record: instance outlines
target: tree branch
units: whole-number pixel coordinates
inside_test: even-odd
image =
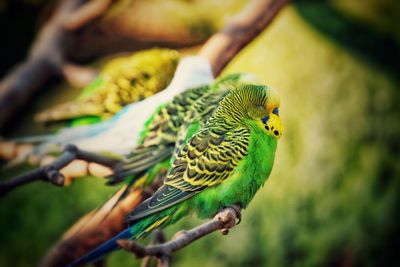
[[[222,210],[211,220],[199,226],[187,231],[178,232],[171,241],[156,245],[143,246],[131,240],[118,240],[117,243],[125,250],[131,252],[136,255],[137,258],[143,258],[149,256],[157,257],[159,267],[164,267],[169,266],[170,258],[172,253],[181,249],[195,241],[217,230],[221,230],[222,234],[226,235],[232,227],[236,226],[236,220],[241,220],[241,212],[239,206],[232,206]]]
[[[279,12],[290,0],[255,0],[248,5],[246,9],[233,18],[232,22],[220,32],[212,36],[205,44],[202,48],[199,54],[207,58],[210,62],[215,76],[217,76],[239,51],[249,43],[270,24]]]
[[[6,194],[17,187],[21,186],[25,184],[40,180],[49,182],[57,186],[63,186],[65,178],[63,174],[60,173],[60,170],[67,166],[68,164],[77,159],[83,160],[89,162],[94,162],[107,167],[112,168],[119,163],[119,161],[98,155],[93,153],[80,150],[74,145],[68,145],[65,149],[63,154],[53,162],[51,164],[43,166],[34,170],[20,175],[10,180],[0,182],[0,198]]]
[[[106,12],[113,2],[113,0],[91,0],[83,5],[76,11],[74,15],[67,19],[64,24],[65,28],[69,30],[76,30],[87,24],[100,16]]]
[[[59,5],[50,19],[42,28],[33,44],[26,61],[20,64],[4,77],[0,84],[0,127],[4,126],[4,124],[14,112],[29,99],[31,95],[51,77],[62,74],[62,66],[65,60],[65,52],[66,46],[70,41],[70,36],[64,26],[65,21],[70,17],[74,15],[74,13],[82,3],[82,0],[64,0]]]
[[[193,40],[193,36],[186,36],[187,41],[183,38],[171,40],[165,40],[168,36],[164,35],[157,37],[162,30],[154,32],[154,26],[148,35],[153,36],[153,40],[138,40],[143,36],[143,32],[134,32],[130,35],[114,29],[119,26],[108,22],[97,25],[89,24],[94,20],[105,13],[114,1],[110,0],[59,0],[56,8],[51,17],[42,27],[36,37],[25,61],[17,65],[3,77],[0,83],[0,130],[4,128],[5,124],[29,99],[42,86],[53,77],[63,77],[74,86],[83,87],[93,76],[93,72],[88,71],[83,75],[75,71],[78,68],[63,67],[71,60],[89,60],[97,56],[112,53],[141,48],[168,43],[172,46],[186,46],[200,43],[200,39]]]

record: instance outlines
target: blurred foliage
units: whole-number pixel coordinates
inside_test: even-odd
[[[400,30],[398,26],[399,22],[400,14],[400,2],[391,0],[370,0],[358,1],[338,0],[330,1],[330,3],[344,13],[348,15],[352,16],[365,23],[372,27],[376,28],[386,33],[390,34],[400,43]]]
[[[194,243],[174,255],[172,266],[388,266],[399,246],[398,209],[400,194],[399,136],[400,88],[396,62],[390,61],[390,55],[399,51],[396,37],[378,29],[384,26],[369,27],[376,22],[371,19],[367,23],[348,15],[358,13],[350,8],[345,16],[340,12],[345,6],[332,10],[320,2],[301,1],[285,9],[268,29],[238,55],[225,72],[254,72],[266,83],[278,89],[282,100],[281,114],[286,130],[278,148],[274,169],[269,180],[243,214],[243,221],[225,237],[218,234],[213,234]],[[39,183],[22,188],[0,200],[1,233],[0,266],[33,266],[66,228],[85,212],[98,205],[115,189],[105,187],[101,181],[92,178],[78,181],[68,188],[57,188]],[[131,255],[119,251],[108,259],[109,266],[139,266],[139,261],[133,261]],[[196,225],[200,220],[191,217],[167,229],[169,237],[178,230]],[[389,61],[382,61],[382,54],[372,47],[383,49],[388,42],[391,49],[386,57]],[[329,25],[345,25],[336,28]],[[347,38],[337,38],[338,34]]]
[[[299,12],[306,21],[310,22],[313,26],[324,33],[329,38],[352,50],[353,53],[358,54],[369,60],[373,63],[392,72],[397,75],[400,68],[400,63],[398,59],[400,56],[400,50],[398,49],[400,45],[400,39],[395,36],[400,34],[400,29],[397,27],[390,28],[390,31],[383,31],[379,26],[374,24],[370,25],[364,23],[357,18],[356,14],[350,9],[346,12],[341,12],[334,4],[341,1],[333,1],[329,4],[315,4],[311,1],[299,1],[296,6]]]

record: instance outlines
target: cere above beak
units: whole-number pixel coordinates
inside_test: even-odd
[[[268,134],[272,136],[276,139],[278,139],[281,137],[284,130],[280,117],[274,112],[261,119],[264,125],[264,127]]]
[[[268,114],[272,113],[274,110],[279,108],[280,106],[280,98],[278,93],[274,88],[270,87],[269,87],[268,92],[268,100],[266,103],[265,108]]]

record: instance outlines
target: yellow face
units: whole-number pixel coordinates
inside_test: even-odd
[[[284,128],[281,120],[279,116],[280,98],[278,94],[275,89],[271,88],[269,88],[268,93],[268,100],[265,106],[265,109],[267,113],[267,116],[266,116],[261,119],[261,123],[262,123],[261,127],[263,127],[267,133],[269,135],[275,138],[275,139],[279,139],[282,135]]]
[[[281,137],[284,130],[284,128],[280,118],[278,114],[275,114],[274,112],[269,115],[267,120],[262,120],[262,121],[264,128],[267,132],[267,133],[276,139],[278,139]]]

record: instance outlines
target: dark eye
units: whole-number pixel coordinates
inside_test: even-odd
[[[266,116],[261,119],[264,124],[266,124],[269,119],[269,116],[268,115]]]
[[[273,114],[278,115],[279,115],[279,110],[280,109],[276,108],[272,111]]]

